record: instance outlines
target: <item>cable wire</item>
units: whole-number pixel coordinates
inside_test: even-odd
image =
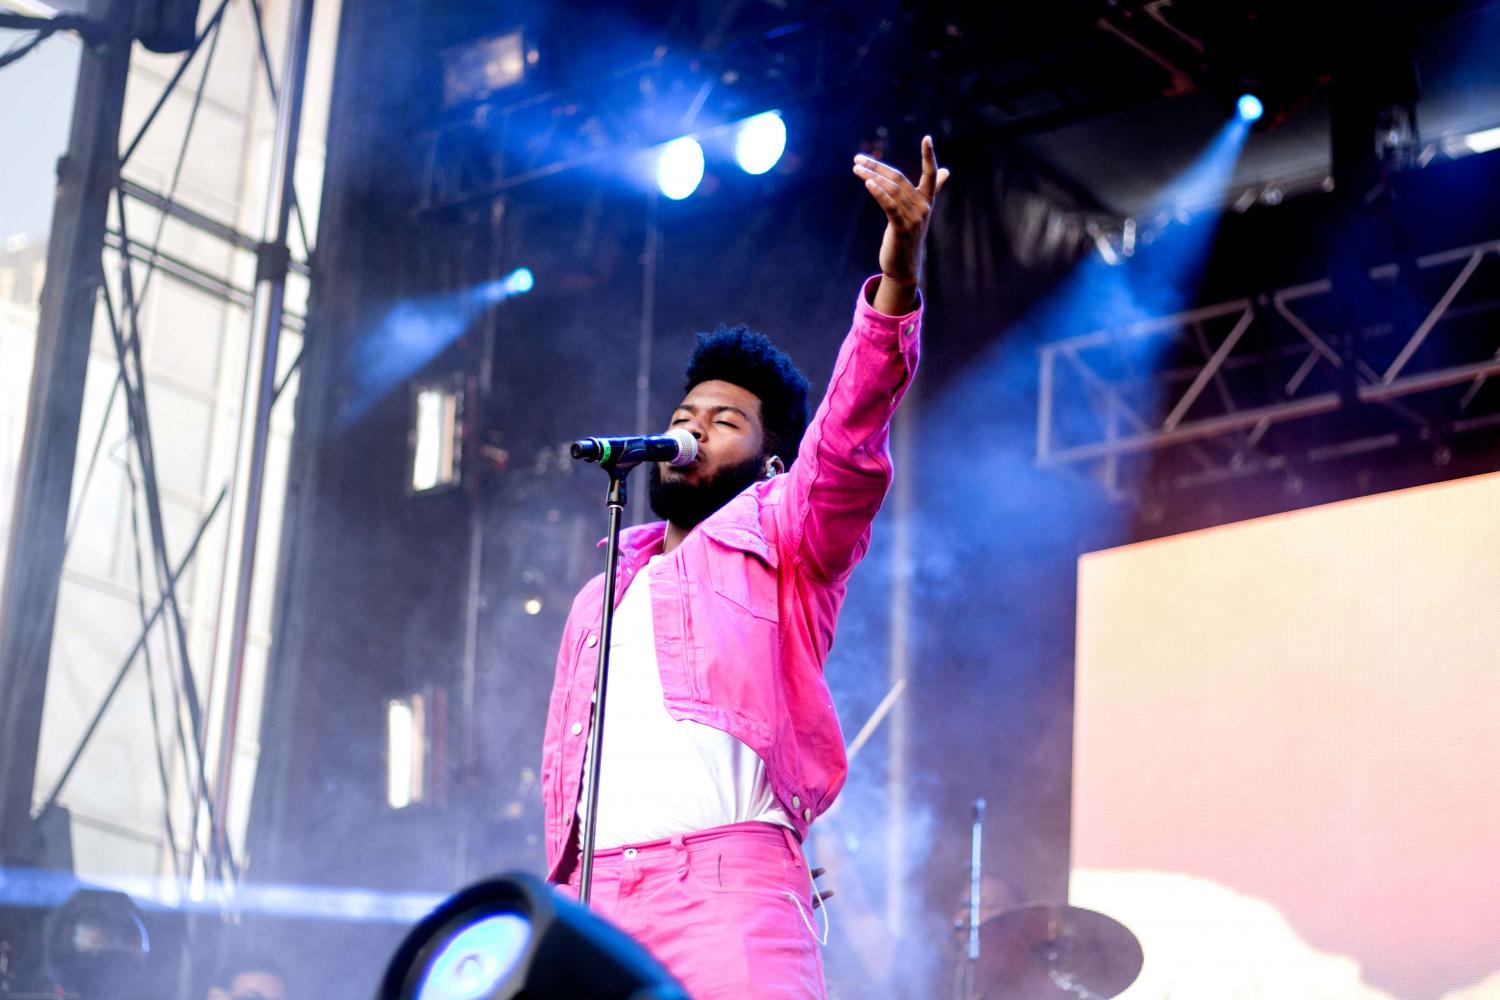
[[[50,17],[37,17],[21,14],[0,12],[0,29],[25,30],[35,29],[36,34],[29,38],[24,38],[13,45],[0,58],[0,69],[15,62],[32,51],[46,39],[60,30],[77,32],[89,45],[105,40],[106,34],[99,25],[80,15],[62,14]]]
[[[16,43],[2,55],[0,55],[0,69],[20,59],[36,48],[44,40],[51,35],[52,31],[40,31],[28,40],[24,39]]]

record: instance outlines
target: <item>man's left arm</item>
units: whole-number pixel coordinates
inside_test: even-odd
[[[866,156],[856,156],[853,170],[888,217],[880,253],[881,274],[867,283],[856,306],[854,326],[841,348],[827,392],[810,425],[788,476],[781,511],[786,531],[783,537],[806,568],[825,580],[840,579],[862,558],[870,525],[890,485],[891,473],[888,443],[891,418],[916,365],[920,319],[919,281],[925,237],[935,199],[950,172],[938,168],[930,136],[922,141],[922,176],[915,186],[898,170]]]
[[[948,180],[949,170],[937,166],[932,137],[926,136],[922,143],[922,176],[915,186],[897,169],[866,156],[856,155],[852,171],[864,180],[866,188],[885,213],[888,221],[880,250],[881,279],[872,303],[875,310],[888,316],[899,316],[912,312],[918,306],[918,290],[926,235],[936,197]]]

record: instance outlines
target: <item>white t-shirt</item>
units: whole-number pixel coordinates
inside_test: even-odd
[[[747,745],[721,730],[696,722],[673,719],[666,710],[657,659],[650,596],[650,577],[664,557],[658,554],[638,573],[616,609],[611,640],[596,848],[603,849],[661,839],[737,822],[762,821],[793,827],[770,787],[764,762]],[[586,795],[578,802],[580,824],[586,819]]]

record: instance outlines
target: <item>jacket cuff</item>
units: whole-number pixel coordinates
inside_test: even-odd
[[[877,274],[870,277],[864,282],[857,299],[855,314],[856,325],[871,339],[903,352],[909,351],[916,346],[920,330],[925,301],[919,288],[917,294],[917,305],[915,309],[901,316],[889,316],[875,309],[871,303],[881,275]]]

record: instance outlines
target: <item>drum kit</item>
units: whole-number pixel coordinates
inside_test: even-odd
[[[968,1000],[1108,1000],[1128,988],[1142,969],[1143,953],[1137,939],[1124,925],[1103,913],[1064,904],[1034,904],[1008,910],[978,925],[979,958],[964,962],[963,979],[967,985],[959,993]]]
[[[973,806],[968,903],[952,924],[966,939],[966,953],[956,976],[954,995],[959,1000],[1109,1000],[1126,990],[1140,974],[1144,958],[1140,943],[1129,929],[1112,917],[1096,911],[1060,903],[1031,903],[1000,911],[984,905],[982,887],[992,876],[982,874],[981,849],[985,799],[976,799]],[[1014,888],[1001,881],[995,886],[1014,900]]]

